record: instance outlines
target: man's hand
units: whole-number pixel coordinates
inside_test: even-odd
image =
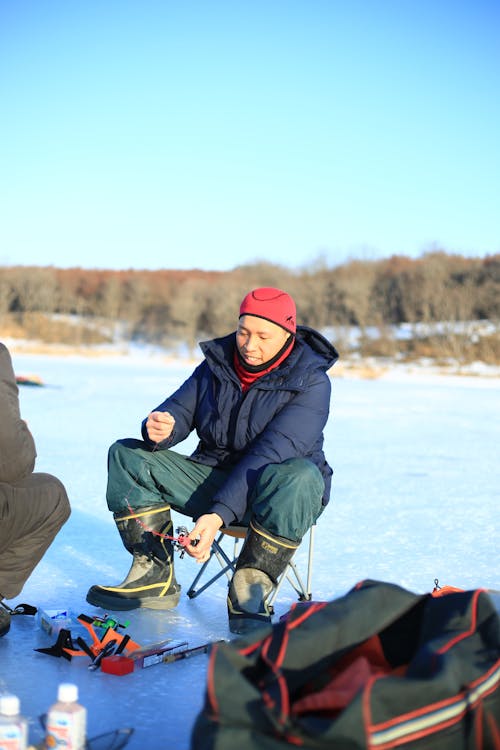
[[[145,426],[150,440],[156,443],[159,443],[171,436],[175,425],[175,420],[171,413],[155,411],[149,414]]]
[[[200,563],[206,562],[209,558],[212,544],[218,531],[224,523],[222,519],[217,513],[209,513],[201,516],[197,521],[193,529],[189,534],[189,538],[193,540],[198,539],[198,544],[195,546],[190,545],[185,548],[188,554],[194,558]]]

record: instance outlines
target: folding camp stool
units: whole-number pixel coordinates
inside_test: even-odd
[[[192,599],[200,595],[224,574],[230,583],[235,570],[241,543],[246,538],[247,526],[228,526],[223,529],[213,543],[209,559],[203,564],[187,592],[187,596]],[[270,611],[273,612],[274,602],[285,580],[287,580],[298,595],[299,601],[310,601],[312,597],[311,589],[314,546],[315,524],[309,530],[309,547],[308,552],[306,586],[303,582],[293,557],[288,563],[286,569],[279,579],[277,585],[271,593],[267,602]],[[196,588],[213,557],[218,561],[220,568],[211,578],[198,588]],[[232,556],[228,555],[223,547],[224,537],[230,537],[234,540]]]

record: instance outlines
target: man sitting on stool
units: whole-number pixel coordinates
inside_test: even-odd
[[[87,602],[108,610],[127,610],[139,607],[169,609],[176,606],[181,592],[173,571],[172,541],[171,508],[196,520],[188,537],[199,542],[186,547],[188,553],[200,563],[208,560],[212,544],[219,528],[240,522],[250,526],[228,593],[229,628],[233,633],[244,633],[272,620],[265,601],[309,528],[315,523],[329,498],[332,472],[323,454],[323,431],[329,415],[331,384],[327,372],[338,358],[336,350],[320,333],[304,326],[296,326],[296,306],[291,296],[278,288],[257,288],[246,295],[240,306],[237,332],[200,344],[205,359],[179,389],[147,416],[142,425],[143,441],[127,439],[114,443],[109,450],[107,498],[124,545],[134,558],[126,580],[115,586],[93,585],[87,594]],[[189,458],[170,449],[186,438],[195,429],[200,440],[197,448]]]

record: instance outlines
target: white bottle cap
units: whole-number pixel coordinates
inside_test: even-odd
[[[20,710],[20,701],[18,697],[14,695],[7,694],[0,696],[0,713],[6,715],[11,716],[15,716],[19,714]]]
[[[78,688],[75,684],[67,683],[63,683],[59,685],[57,697],[58,697],[58,701],[66,703],[67,702],[76,702],[78,699]]]

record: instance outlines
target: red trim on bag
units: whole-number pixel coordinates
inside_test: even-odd
[[[475,737],[476,747],[481,748],[483,747],[483,735],[484,713],[484,706],[482,700],[477,707],[477,719],[474,723],[474,731]]]
[[[498,723],[496,719],[491,712],[487,712],[486,719],[488,726],[494,745],[495,750],[500,750],[500,728]]]
[[[284,733],[283,737],[288,744],[293,744],[297,746],[303,746],[304,744],[304,740],[300,737],[293,735],[288,734]]]
[[[277,670],[275,670],[273,664],[269,664],[274,674],[279,690],[280,701],[279,706],[280,713],[277,720],[281,726],[285,726],[290,714],[290,708],[288,690],[286,681],[283,675]],[[275,709],[277,704],[275,700],[268,691],[261,687],[261,693],[264,704],[269,709]]]
[[[475,632],[477,623],[477,601],[480,594],[487,591],[484,589],[477,589],[473,594],[472,603],[471,624],[469,630],[461,633],[447,642],[444,646],[437,650],[437,654],[442,654],[449,650],[452,646],[470,636]]]
[[[288,646],[290,626],[290,624],[287,620],[284,624],[280,623],[277,630],[273,630],[274,636],[272,635],[263,642],[261,656],[270,666],[277,667],[281,667],[286,654],[286,650]],[[278,638],[281,633],[281,640],[275,660],[269,657],[269,650]],[[275,636],[277,632],[279,636]]]
[[[286,680],[280,670],[281,665],[283,661],[288,643],[288,630],[286,626],[276,661],[269,658],[268,651],[272,643],[272,638],[267,638],[262,646],[261,657],[273,672],[279,689],[280,699],[280,712],[279,721],[283,726],[290,715],[290,706],[288,688]],[[276,706],[273,700],[271,705]],[[268,693],[268,699],[272,700],[269,695]]]
[[[371,729],[372,725],[371,716],[371,707],[370,698],[372,687],[375,682],[378,678],[377,676],[373,676],[368,681],[362,695],[362,707],[363,727],[365,731],[366,750],[370,750],[373,746],[371,742]]]
[[[312,615],[318,612],[327,606],[328,602],[316,602],[303,609],[302,613],[292,620],[290,622],[289,628],[293,629],[301,624]],[[291,609],[294,610],[297,606],[296,602]]]
[[[467,712],[466,708],[458,714],[447,720],[434,724],[430,727],[406,733],[402,736],[383,742],[378,738],[376,743],[372,741],[374,735],[383,731],[436,712],[463,700],[463,694],[432,704],[432,708],[428,705],[420,709],[399,715],[390,720],[377,724],[371,724],[371,713],[370,696],[374,683],[380,678],[374,677],[367,686],[363,694],[363,708],[364,726],[368,733],[366,740],[368,750],[386,750],[403,745],[436,733],[461,721]]]
[[[491,687],[489,690],[482,692],[480,700],[481,700],[488,696],[497,690],[500,682],[500,658],[488,671],[484,673],[469,685],[468,690],[475,689],[478,687],[492,676],[497,672],[499,672],[499,675],[496,683],[492,683]]]
[[[368,749],[388,750],[431,735],[436,734],[446,728],[460,723],[468,712],[481,704],[484,698],[496,691],[498,687],[499,679],[493,682],[490,688],[484,691],[473,701],[467,698],[470,692],[477,689],[480,685],[485,683],[498,671],[500,679],[500,659],[494,666],[472,683],[463,691],[450,698],[442,700],[405,714],[401,714],[387,721],[376,724],[371,724],[371,710],[370,697],[372,688],[376,680],[384,678],[375,677],[368,683],[363,693],[363,720],[365,729],[370,733],[366,739]],[[429,726],[419,730],[409,731],[384,743],[378,736],[376,744],[371,741],[372,736],[388,730],[425,717],[431,719],[432,715],[463,702],[463,709],[455,712],[453,716],[446,720],[431,722]],[[500,747],[494,749],[500,750]]]
[[[463,593],[464,589],[454,587],[449,585],[446,585],[442,587],[435,587],[431,593],[432,597],[438,597],[447,595],[451,593]]]
[[[470,709],[482,703],[486,696],[498,689],[498,684],[494,683],[472,702],[465,700],[467,694],[486,682],[500,667],[500,660],[492,668],[468,686],[467,691],[463,691],[452,697],[426,706],[420,709],[399,715],[390,720],[377,724],[372,724],[370,697],[375,681],[382,678],[375,676],[368,683],[363,692],[362,706],[364,726],[369,735],[366,739],[368,749],[385,750],[417,740],[436,733],[459,723]],[[402,736],[383,742],[379,736],[375,745],[372,741],[372,735],[400,726],[403,727],[405,723],[436,714],[445,709],[464,702],[464,710],[459,710],[450,718],[432,723],[427,727],[406,733]],[[478,598],[485,590],[479,589],[473,593],[471,605],[471,623],[468,630],[449,640],[437,653],[446,653],[452,646],[470,636],[476,631]]]
[[[219,646],[217,644],[212,647],[207,668],[207,695],[213,714],[213,719],[217,721],[219,720],[219,705],[216,696],[214,673],[215,667],[215,659]]]
[[[259,648],[264,644],[266,640],[268,640],[269,636],[264,639],[260,639],[260,640],[254,643],[238,649],[237,650],[238,653],[243,656],[248,656],[255,652]]]
[[[275,663],[277,667],[281,668],[285,657],[288,645],[289,639],[289,632],[290,628],[287,626],[284,631],[280,646],[276,659]],[[265,653],[267,658],[267,647],[270,643],[266,645]]]

